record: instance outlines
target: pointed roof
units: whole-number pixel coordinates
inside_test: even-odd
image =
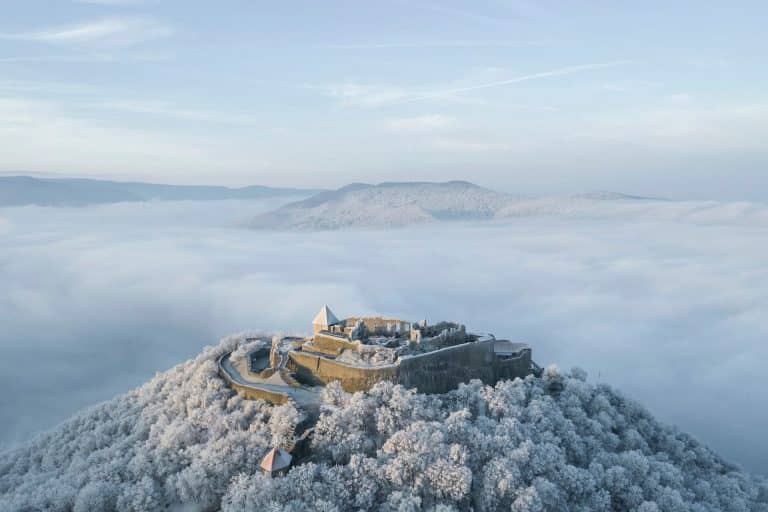
[[[338,318],[332,312],[326,304],[323,307],[313,320],[313,325],[324,325],[328,326],[338,324],[339,322]]]
[[[260,466],[262,470],[270,473],[282,470],[287,468],[291,465],[292,456],[288,453],[279,448],[275,447],[268,452],[262,460]]]

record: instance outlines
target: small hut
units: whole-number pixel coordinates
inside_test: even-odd
[[[262,460],[260,466],[263,472],[268,476],[273,477],[286,474],[291,465],[292,457],[289,453],[279,448],[275,447],[268,452]]]

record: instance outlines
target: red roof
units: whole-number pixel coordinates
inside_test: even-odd
[[[270,473],[282,470],[287,468],[291,465],[292,456],[288,453],[276,447],[268,452],[262,460],[260,467],[263,470]]]

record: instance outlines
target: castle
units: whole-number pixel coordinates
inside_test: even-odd
[[[305,338],[291,337],[249,338],[243,348],[222,356],[218,362],[219,373],[230,386],[246,398],[267,400],[275,404],[294,403],[306,412],[306,418],[281,446],[274,446],[263,458],[259,467],[269,476],[279,476],[288,471],[296,454],[306,450],[307,442],[313,431],[313,425],[319,415],[320,391],[325,384],[336,381],[348,392],[368,390],[378,382],[388,381],[426,393],[444,393],[475,378],[493,386],[498,380],[520,378],[542,371],[531,359],[531,349],[527,344],[495,339],[494,335],[469,333],[464,325],[452,322],[441,322],[431,325],[425,320],[414,323],[402,320],[378,317],[350,317],[340,321],[326,304],[312,320],[312,336]]]
[[[431,325],[425,320],[418,322],[378,317],[351,317],[339,320],[328,306],[324,306],[312,321],[312,337],[277,337],[271,340],[265,339],[241,361],[232,361],[228,354],[219,361],[220,373],[231,386],[249,398],[263,399],[279,404],[291,400],[306,408],[318,402],[318,390],[324,385],[337,380],[346,392],[366,391],[378,382],[386,380],[425,393],[444,393],[475,378],[492,385],[503,379],[522,378],[539,370],[531,358],[531,348],[526,344],[496,339],[493,335],[467,332],[465,325],[452,322],[441,322]]]

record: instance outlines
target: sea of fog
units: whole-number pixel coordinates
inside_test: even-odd
[[[432,224],[396,230],[290,233],[245,230],[239,227],[245,219],[276,206],[276,202],[220,201],[123,204],[83,208],[0,208],[0,444],[5,448],[52,426],[80,408],[109,398],[194,355],[221,336],[246,329],[307,333],[312,317],[325,302],[340,316],[375,312],[412,319],[456,319],[473,329],[531,343],[537,363],[584,367],[592,381],[609,383],[643,404],[660,419],[688,431],[746,469],[768,475],[768,445],[763,434],[768,423],[768,400],[764,376],[768,353],[768,229],[746,222],[686,223],[646,214],[642,220],[524,218],[501,222]]]

